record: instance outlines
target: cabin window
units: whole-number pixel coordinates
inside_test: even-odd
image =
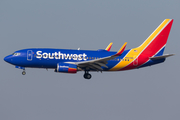
[[[42,57],[42,55],[35,55],[38,57]]]

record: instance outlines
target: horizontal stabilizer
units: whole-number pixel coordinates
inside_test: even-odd
[[[175,55],[176,54],[167,54],[165,55],[153,57],[150,57],[151,60],[156,60],[161,59]]]

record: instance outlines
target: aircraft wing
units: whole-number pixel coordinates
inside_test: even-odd
[[[109,56],[102,58],[91,60],[88,61],[76,62],[72,64],[76,64],[78,67],[88,69],[90,68],[94,70],[100,71],[104,70],[100,67],[103,67],[108,68],[108,66],[106,66],[108,60],[114,59],[115,58],[119,56],[124,52],[127,42],[124,43],[124,44],[117,53],[111,56]]]

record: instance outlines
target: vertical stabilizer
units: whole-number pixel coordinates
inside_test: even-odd
[[[163,54],[164,49],[167,42],[167,41],[170,31],[173,21],[173,19],[165,19],[157,28],[144,42],[144,43],[137,48],[138,51],[142,53],[140,54],[147,55],[149,57],[151,57],[157,55],[159,56]]]
[[[121,61],[114,67],[110,70],[116,71],[114,70],[124,70],[133,69],[143,65],[149,61],[152,57],[162,56],[166,45],[167,41],[171,28],[173,21],[173,19],[165,19],[155,30],[139,47],[131,49],[126,55],[125,58],[134,58],[132,59],[128,59],[128,61]]]

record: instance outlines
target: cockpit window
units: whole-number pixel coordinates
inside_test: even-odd
[[[11,55],[18,56],[22,53],[14,53]]]

